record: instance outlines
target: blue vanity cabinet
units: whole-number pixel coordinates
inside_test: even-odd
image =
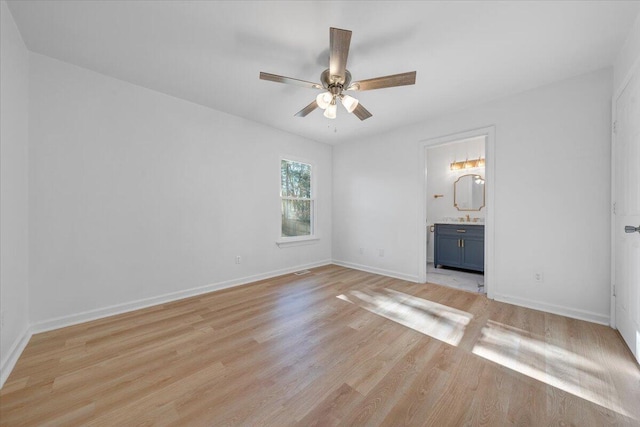
[[[462,258],[462,262],[461,267],[466,269],[484,272],[484,236],[478,237],[470,236],[463,239]]]
[[[484,272],[484,225],[448,224],[435,224],[434,237],[434,267],[444,266]]]
[[[436,243],[434,257],[434,264],[437,268],[438,265],[453,266],[457,267],[461,265],[461,261],[460,240],[458,236],[452,236],[445,234],[436,232]]]

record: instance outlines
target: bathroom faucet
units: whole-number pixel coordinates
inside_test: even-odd
[[[472,221],[470,220],[470,216],[468,213],[466,216],[466,221],[468,222]]]

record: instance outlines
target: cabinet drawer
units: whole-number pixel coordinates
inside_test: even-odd
[[[444,235],[455,235],[461,237],[465,236],[474,237],[484,237],[484,227],[483,225],[445,224],[435,224],[436,229],[439,234]]]

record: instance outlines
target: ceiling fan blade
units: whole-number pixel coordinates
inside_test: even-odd
[[[316,100],[315,100],[294,115],[297,117],[304,117],[313,111],[318,107]]]
[[[354,114],[362,121],[367,119],[373,115],[364,107],[363,107],[361,103],[358,103],[358,104],[354,110],[353,113]]]
[[[374,78],[351,83],[347,90],[354,90],[358,91],[378,89],[398,86],[411,85],[415,84],[416,78],[416,71]]]
[[[331,80],[335,80],[336,83],[344,83],[346,76],[346,67],[352,31],[330,27],[330,62],[329,67]]]
[[[281,83],[294,85],[302,87],[310,88],[315,89],[322,89],[322,85],[320,84],[283,76],[262,72],[260,72],[260,79],[270,81]]]

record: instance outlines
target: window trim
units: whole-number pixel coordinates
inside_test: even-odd
[[[279,247],[300,246],[311,244],[313,244],[320,240],[320,238],[316,236],[294,236],[290,237],[283,237],[280,239],[276,240],[276,243]]]
[[[278,236],[276,243],[279,247],[296,246],[315,243],[319,240],[316,227],[317,225],[317,168],[316,164],[312,161],[295,156],[289,155],[280,155],[278,162],[278,187],[279,201],[278,205],[280,222]],[[302,236],[282,236],[282,200],[300,200],[305,201],[309,200],[311,203],[311,234]],[[311,198],[282,197],[282,190],[281,173],[282,161],[301,163],[311,166],[311,173],[310,190]]]

